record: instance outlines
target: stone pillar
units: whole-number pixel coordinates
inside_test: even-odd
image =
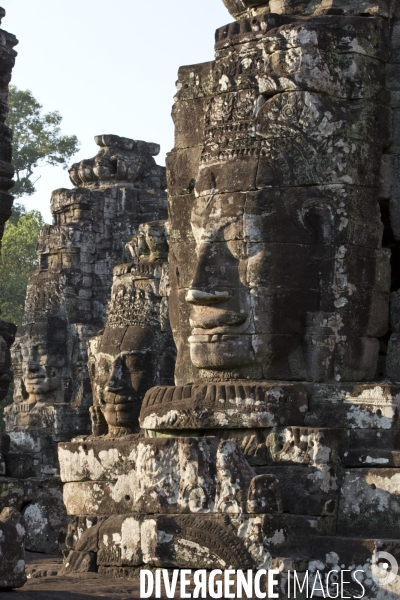
[[[400,381],[400,329],[398,320],[399,310],[400,279],[399,275],[400,263],[400,196],[399,181],[400,149],[400,88],[398,80],[400,69],[400,9],[394,2],[391,32],[391,56],[386,68],[386,78],[391,107],[393,128],[391,144],[386,150],[382,160],[381,175],[380,203],[384,207],[385,243],[392,251],[392,281],[390,303],[390,331],[381,344],[382,353],[386,359],[386,368],[384,372],[392,381]]]

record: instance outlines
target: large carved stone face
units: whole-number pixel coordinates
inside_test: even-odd
[[[226,194],[196,198],[190,221],[196,242],[197,258],[195,272],[186,300],[192,305],[190,317],[191,335],[189,339],[191,359],[195,367],[208,371],[236,372],[238,376],[251,376],[288,379],[307,378],[307,328],[313,321],[313,315],[335,316],[341,305],[350,306],[340,298],[343,294],[339,261],[348,233],[340,227],[341,211],[341,188],[320,188],[308,190],[267,189],[256,192]],[[362,310],[356,305],[339,317],[338,332],[348,320],[361,331],[368,321],[369,310]],[[351,267],[354,252],[349,249],[350,260],[346,267],[350,280],[356,280],[358,266]],[[353,297],[359,294],[352,291]]]
[[[193,305],[190,321],[193,333],[189,339],[192,361],[196,367],[207,369],[231,369],[255,366],[265,372],[272,358],[277,361],[277,354],[288,355],[295,352],[299,344],[300,321],[305,309],[316,309],[314,290],[318,290],[318,280],[316,270],[309,272],[307,281],[302,285],[301,278],[305,276],[304,269],[310,266],[312,234],[300,220],[296,204],[289,203],[282,209],[274,195],[260,194],[232,194],[232,195],[198,198],[193,209],[191,222],[197,250],[197,263],[194,278],[186,299]],[[279,244],[280,231],[284,231],[286,240],[290,239],[290,231],[296,228],[309,244],[304,248],[292,243]],[[288,300],[292,298],[293,288],[298,288],[299,299],[294,307],[291,301],[291,323],[281,324],[285,319],[279,318],[277,309],[287,316]],[[310,296],[306,301],[306,308],[301,295],[302,288],[308,288]],[[288,281],[291,289],[289,295],[284,290]],[[270,223],[266,223],[265,212],[269,212]],[[278,228],[274,230],[271,226],[273,221]],[[278,327],[277,318],[281,321]]]
[[[20,349],[23,387],[30,400],[48,402],[60,400],[59,396],[61,392],[63,372],[67,364],[66,329],[63,323],[50,318],[49,323],[43,323],[27,326],[20,339]]]
[[[153,383],[155,366],[153,344],[154,346],[154,336],[151,329],[138,326],[127,326],[129,327],[107,328],[103,333],[98,353],[92,357],[91,370],[91,375],[95,396],[109,426],[135,430],[138,426],[138,419],[142,398],[147,390]]]

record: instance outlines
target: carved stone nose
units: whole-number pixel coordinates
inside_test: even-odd
[[[190,289],[187,294],[185,298],[187,302],[192,304],[207,305],[219,303],[224,302],[228,300],[232,297],[230,293],[226,291],[216,291],[212,293],[200,290],[194,289]]]

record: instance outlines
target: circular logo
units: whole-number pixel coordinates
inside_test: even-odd
[[[394,556],[386,552],[375,552],[372,559],[371,569],[374,582],[381,586],[388,585],[394,581],[398,573],[398,564]]]

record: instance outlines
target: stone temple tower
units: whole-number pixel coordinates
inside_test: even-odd
[[[15,374],[14,403],[5,410],[6,431],[11,435],[13,456],[9,456],[9,468],[14,474],[19,468],[16,463],[23,463],[22,472],[38,475],[51,472],[57,467],[56,443],[90,431],[89,407],[92,403],[92,394],[87,367],[87,340],[104,327],[107,306],[110,295],[113,267],[130,256],[124,245],[137,233],[140,223],[166,218],[165,168],[157,165],[153,157],[159,153],[159,145],[108,135],[94,138],[100,150],[94,159],[86,160],[72,166],[69,172],[74,189],[59,189],[52,193],[51,206],[54,224],[41,229],[38,244],[39,268],[29,280],[22,326],[19,330],[13,349],[13,366]],[[30,453],[30,465],[24,455],[24,448],[31,448],[33,443],[36,449]]]
[[[6,430],[11,442],[5,461],[7,480],[3,481],[2,496],[18,509],[22,509],[27,526],[26,546],[28,550],[50,553],[57,552],[65,537],[65,529],[68,519],[63,506],[57,454],[57,443],[91,431],[90,410],[93,400],[88,369],[87,341],[104,328],[114,266],[127,260],[130,255],[125,246],[139,230],[140,224],[167,218],[165,167],[158,166],[154,158],[160,151],[159,145],[112,135],[101,135],[94,138],[100,150],[93,159],[81,161],[70,168],[73,189],[60,189],[53,192],[51,202],[53,224],[42,228],[38,242],[39,268],[29,279],[23,322],[18,332],[12,352],[15,386],[13,403],[5,409]]]
[[[398,166],[399,144],[399,3],[386,0],[223,0],[236,21],[216,30],[215,61],[180,68],[174,108],[175,144],[167,163],[169,220],[170,321],[178,353],[174,386],[158,386],[146,393],[140,415],[141,433],[116,440],[90,438],[59,446],[66,508],[75,519],[69,541],[68,565],[79,568],[91,553],[92,564],[103,573],[124,572],[142,565],[158,567],[243,569],[280,568],[280,597],[287,598],[289,570],[310,571],[312,587],[316,563],[323,578],[333,570],[346,569],[352,577],[360,564],[370,599],[381,597],[375,574],[381,551],[392,554],[400,563],[399,412],[400,397],[398,280],[400,232]],[[352,578],[345,595],[361,592]],[[399,594],[389,581],[386,592]],[[113,465],[100,457],[115,455]]]

